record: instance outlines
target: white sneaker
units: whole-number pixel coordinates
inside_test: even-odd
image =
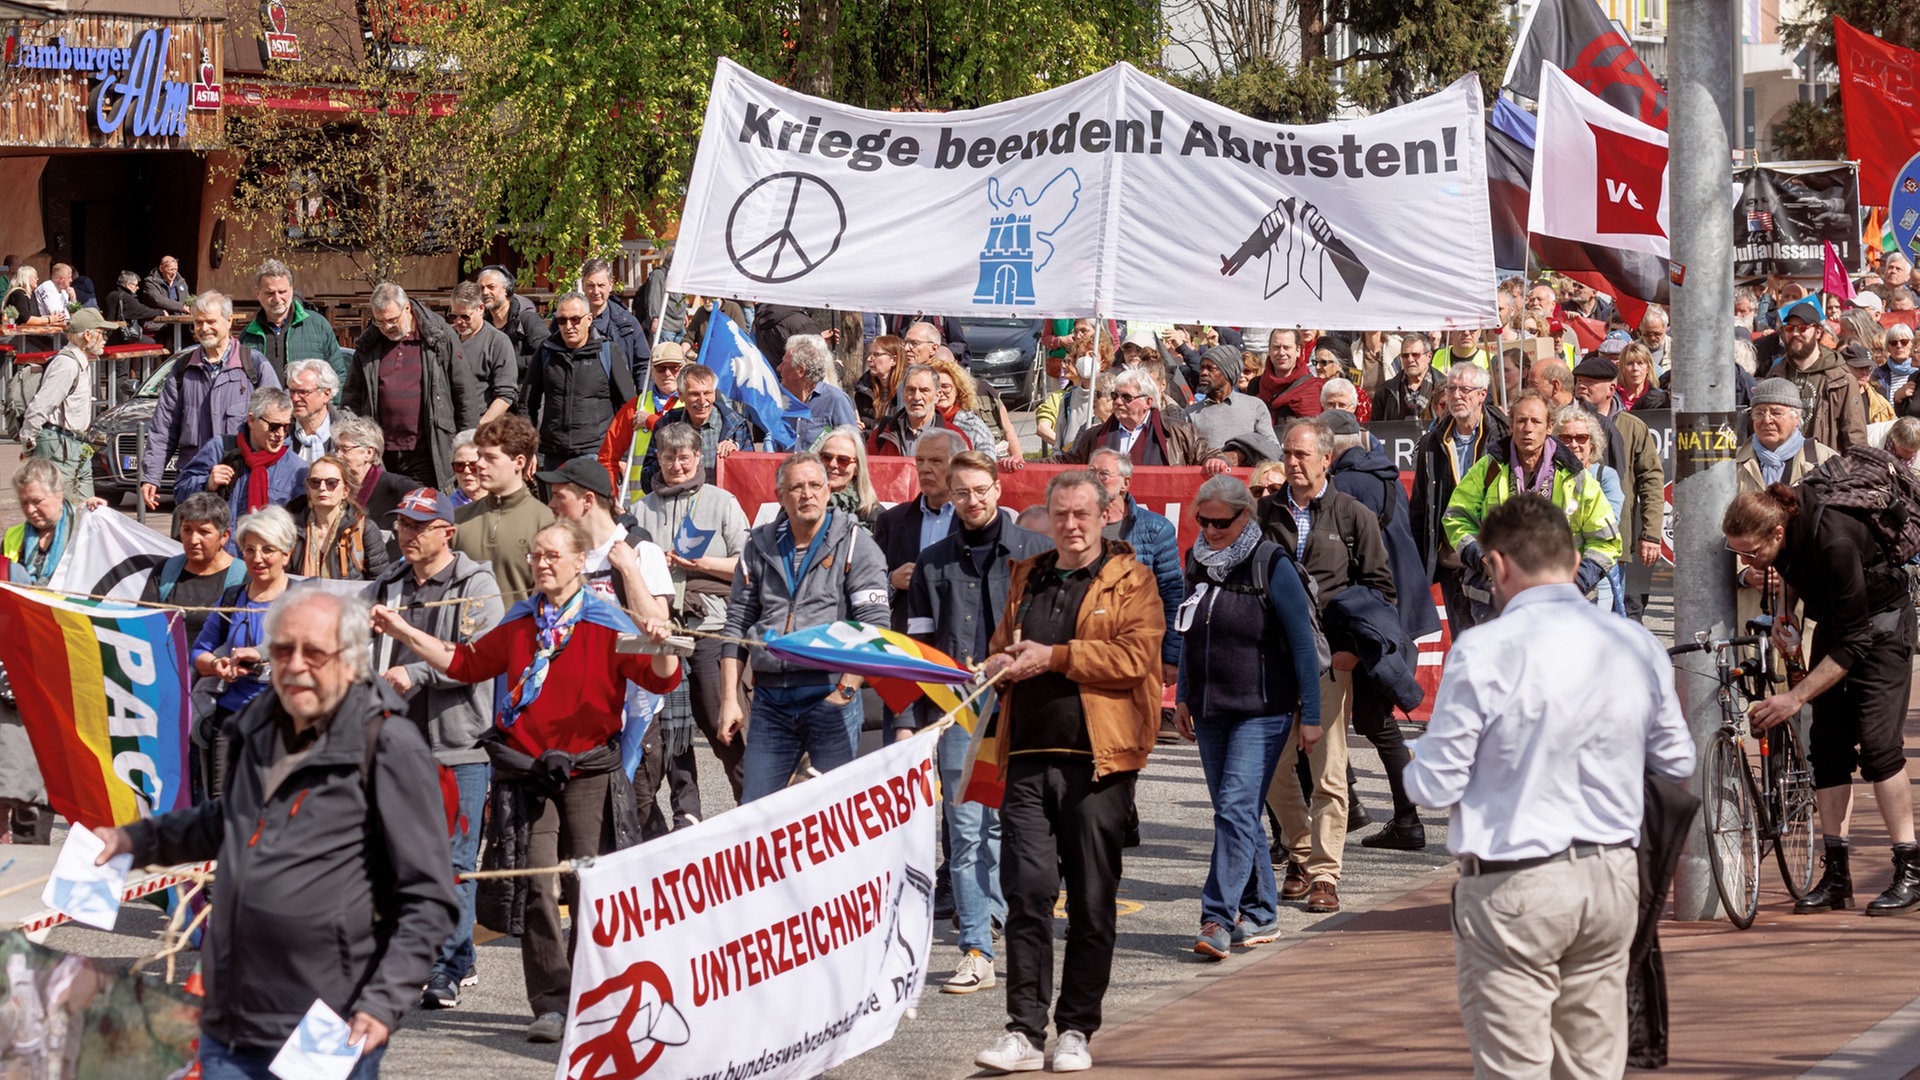
[[[1088,1047],[1087,1036],[1073,1030],[1060,1033],[1051,1065],[1051,1072],[1073,1072],[1089,1070],[1093,1064]]]
[[[993,1046],[976,1055],[974,1063],[982,1068],[1003,1072],[1016,1072],[1039,1071],[1045,1067],[1045,1057],[1042,1050],[1021,1033],[1008,1031]]]
[[[942,992],[949,994],[967,994],[994,987],[997,981],[991,960],[977,950],[969,950],[961,960],[954,974],[942,987]]]

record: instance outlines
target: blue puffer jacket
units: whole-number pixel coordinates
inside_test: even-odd
[[[1182,650],[1182,636],[1174,629],[1179,608],[1185,598],[1185,581],[1181,564],[1176,526],[1166,517],[1139,506],[1130,495],[1126,495],[1126,514],[1118,524],[1102,531],[1110,538],[1126,540],[1134,550],[1136,558],[1154,574],[1165,611],[1167,630],[1163,643],[1163,663],[1178,665]]]

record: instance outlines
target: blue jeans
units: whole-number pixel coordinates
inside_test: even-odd
[[[991,960],[994,955],[990,918],[1005,921],[1006,907],[999,872],[1001,833],[998,811],[977,803],[961,801],[961,782],[970,747],[970,734],[956,723],[940,734],[937,751],[949,838],[948,868],[959,929],[959,948],[963,951],[976,950]],[[984,707],[979,711],[983,718],[991,713]]]
[[[860,698],[843,707],[825,701],[835,688],[829,683],[798,686],[755,686],[745,741],[741,803],[749,802],[787,787],[804,751],[817,771],[825,772],[853,761],[864,716]]]
[[[1241,916],[1257,926],[1273,922],[1277,914],[1277,889],[1262,823],[1264,798],[1294,721],[1290,713],[1271,716],[1230,718],[1194,717],[1193,724],[1207,788],[1215,809],[1214,841],[1209,872],[1202,894],[1202,923],[1215,923],[1230,930]]]
[[[455,872],[471,872],[476,868],[482,830],[482,822],[491,770],[490,763],[481,762],[450,766],[459,790],[459,812],[465,829],[457,827],[452,839],[452,865]],[[473,939],[477,882],[460,881],[456,887],[460,915],[454,931],[441,946],[434,967],[434,974],[445,974],[458,981],[475,966],[475,949]]]
[[[198,1058],[202,1080],[277,1080],[269,1067],[279,1051],[278,1047],[263,1050],[231,1049],[202,1031],[199,1037]],[[380,1061],[388,1047],[383,1046],[362,1055],[349,1075],[349,1080],[377,1080]]]

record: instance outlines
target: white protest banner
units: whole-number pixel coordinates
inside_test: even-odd
[[[181,553],[180,543],[143,525],[130,516],[105,508],[79,512],[65,553],[47,585],[50,589],[86,596],[109,596],[122,599],[138,599],[149,574],[169,556]]]
[[[1472,75],[1420,101],[1369,117],[1311,126],[1266,124],[1180,91],[1124,64],[1053,90],[978,109],[945,113],[889,113],[852,108],[785,89],[719,59],[668,284],[669,290],[807,306],[1005,317],[1105,315],[1154,323],[1200,319],[1232,325],[1299,325],[1337,329],[1495,325],[1495,283],[1480,86]]]
[[[814,1076],[888,1040],[923,988],[931,942],[938,803],[935,738],[918,736],[692,827],[612,855],[580,870],[571,1007],[556,1080],[631,1080],[636,1077],[735,1080]]]

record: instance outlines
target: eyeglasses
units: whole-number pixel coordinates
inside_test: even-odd
[[[453,463],[453,469],[457,472],[478,472],[481,468],[481,462],[477,460],[469,461],[457,461]]]
[[[330,392],[322,388],[317,387],[311,388],[303,388],[295,387],[288,390],[289,396],[295,398],[302,398],[318,394]]]
[[[1734,545],[1730,538],[1723,542],[1725,549],[1739,557],[1751,560],[1759,558],[1761,553],[1757,551],[1751,551],[1740,549]]]
[[[1582,445],[1590,443],[1592,440],[1590,434],[1582,433],[1580,434],[1563,434],[1559,437],[1561,442],[1572,445]]]
[[[268,433],[276,433],[283,434],[289,431],[291,426],[291,421],[275,423],[263,421],[263,426]]]
[[[1404,361],[1412,359],[1425,359],[1429,354],[1425,351],[1405,351],[1400,354],[1400,359]]]
[[[827,466],[837,468],[849,468],[857,463],[857,458],[851,455],[835,454],[820,454],[821,461]]]
[[[571,556],[565,553],[538,551],[532,551],[527,556],[527,560],[531,565],[554,564],[562,562]]]
[[[268,645],[267,654],[274,664],[284,666],[291,663],[296,657],[304,658],[309,669],[317,670],[325,667],[343,654],[345,648],[329,651],[310,650],[303,646],[290,643],[276,642]]]
[[[1457,385],[1451,385],[1446,388],[1447,393],[1460,395],[1464,396],[1476,393],[1485,393],[1487,388],[1481,387],[1474,387],[1456,384]]]
[[[588,320],[591,316],[584,314],[571,316],[567,315],[560,315],[556,316],[556,321],[561,324],[568,325],[577,325]]]
[[[318,478],[309,476],[305,485],[310,489],[325,490],[329,491],[341,486],[343,482],[342,478],[334,477]]]
[[[1229,528],[1243,516],[1244,510],[1237,511],[1230,517],[1223,519],[1212,518],[1196,514],[1196,521],[1203,529],[1224,530]]]

